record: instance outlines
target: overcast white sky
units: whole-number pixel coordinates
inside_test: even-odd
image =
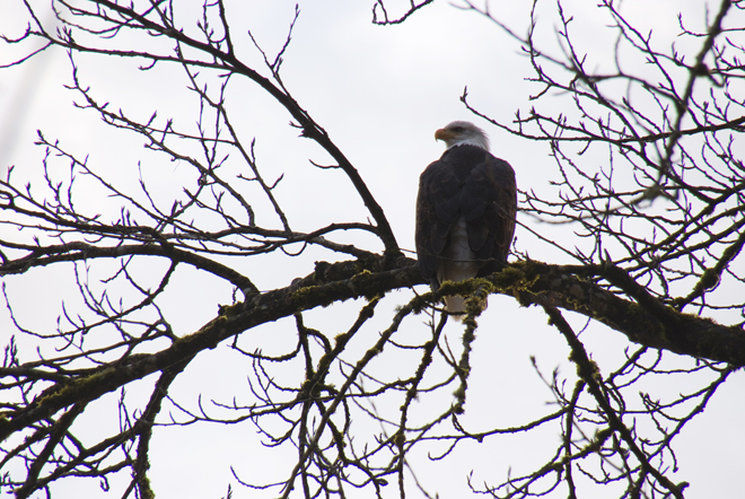
[[[426,165],[441,154],[443,146],[432,139],[434,130],[455,119],[471,119],[458,98],[467,84],[472,101],[487,114],[506,120],[526,104],[530,88],[524,80],[529,65],[515,44],[487,20],[438,0],[401,25],[383,28],[371,24],[371,1],[301,1],[301,13],[283,67],[284,83],[353,162],[384,209],[402,246],[413,250],[413,212],[418,176]],[[103,129],[94,114],[72,108],[73,94],[61,85],[69,81],[69,61],[62,51],[50,51],[18,69],[0,71],[0,166],[15,165],[18,175],[38,178],[42,151],[32,145],[37,127],[61,141],[121,183],[135,187],[137,161],[142,160],[148,180],[166,196],[180,189],[175,165],[143,150],[141,140]],[[472,421],[508,426],[542,413],[550,396],[532,370],[529,358],[533,354],[546,374],[557,366],[572,380],[573,368],[566,360],[568,349],[538,310],[519,307],[512,299],[491,296],[474,348],[468,407]],[[255,137],[258,164],[270,179],[288,172],[277,194],[289,207],[292,227],[302,230],[324,226],[332,220],[357,221],[368,215],[341,173],[311,168],[307,159],[325,162],[325,154],[286,125],[290,116],[248,82],[231,85],[230,109],[246,137]],[[205,426],[161,430],[153,439],[151,480],[159,497],[219,497],[232,479],[227,462],[246,480],[271,476],[282,479],[293,456],[261,448],[252,426]],[[673,478],[692,482],[687,498],[736,497],[743,492],[738,479],[745,470],[740,448],[745,439],[745,380],[740,372],[716,396],[705,413],[680,436],[679,472]],[[193,100],[184,89],[179,70],[163,66],[145,74],[122,67],[122,61],[81,57],[81,78],[94,87],[96,96],[141,117],[157,111],[189,125],[194,119]],[[559,438],[553,430],[531,436],[510,437],[486,448],[464,447],[448,462],[429,463],[422,458],[419,478],[442,498],[459,497],[469,468],[478,467],[477,480],[496,482],[511,464],[515,471],[553,449],[544,443]],[[193,405],[198,392],[225,400],[246,389],[241,377],[246,360],[223,348],[201,354],[173,389],[178,399]],[[296,4],[279,0],[248,1],[232,4],[229,13],[245,61],[260,64],[245,33],[249,29],[270,54],[281,45]],[[230,302],[228,289],[195,273],[183,272],[170,299],[177,312],[172,318],[177,334],[189,334],[214,315],[218,304]],[[493,153],[514,165],[519,186],[539,189],[554,175],[554,166],[543,146],[526,142],[474,120],[490,134]],[[8,288],[30,327],[54,327],[66,282],[39,281],[40,272],[30,277],[7,277]],[[624,2],[642,24],[653,25],[661,40],[677,30],[673,7],[682,3],[701,13],[699,2],[645,2]],[[565,8],[579,17],[578,37],[597,51],[598,66],[606,62],[609,38],[586,2],[568,1]],[[257,270],[246,268],[262,290],[285,286],[294,277],[312,272],[314,255]],[[626,342],[599,325],[583,337],[602,369],[604,360],[617,359]],[[337,309],[309,312],[308,322],[337,332],[353,321],[358,307],[348,302]],[[491,2],[494,13],[521,33],[526,27],[525,2]],[[257,332],[253,342],[264,345],[292,341],[292,322],[283,321]],[[516,247],[539,260],[557,262],[562,258],[518,229]],[[65,484],[64,497],[105,497],[96,484],[82,480]],[[116,424],[116,416],[102,409],[88,417],[92,432]],[[3,0],[2,30],[16,21],[17,2]],[[90,192],[87,202],[116,213],[118,207]],[[383,306],[386,311],[407,300],[408,293],[392,294]],[[4,309],[0,313],[0,338],[12,330]],[[544,40],[551,41],[551,13],[547,12]],[[239,487],[232,497],[259,497]],[[457,344],[457,329],[449,330]],[[383,312],[382,326],[391,314]],[[666,389],[685,392],[684,386]]]

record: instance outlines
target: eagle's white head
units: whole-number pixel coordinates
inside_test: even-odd
[[[488,139],[483,130],[471,123],[466,121],[453,121],[443,128],[436,130],[435,135],[435,139],[444,141],[448,149],[458,145],[470,144],[484,149],[488,151],[489,147]]]

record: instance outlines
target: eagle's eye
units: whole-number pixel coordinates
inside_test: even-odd
[[[463,127],[459,126],[456,126],[451,129],[455,132],[461,133],[459,132],[462,132],[464,130]]]

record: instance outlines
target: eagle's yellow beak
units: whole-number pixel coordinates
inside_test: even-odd
[[[450,130],[443,128],[436,130],[435,134],[434,135],[435,139],[438,140],[446,141],[452,138],[453,138],[453,134]]]

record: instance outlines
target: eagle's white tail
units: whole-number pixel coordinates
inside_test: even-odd
[[[461,295],[450,295],[443,298],[445,305],[445,309],[451,314],[453,314],[453,318],[459,321],[463,321],[466,317],[465,312],[466,312],[465,297]],[[484,302],[482,312],[487,308],[487,304],[488,303]]]
[[[437,277],[440,283],[447,281],[459,282],[476,276],[479,268],[475,255],[469,246],[466,222],[464,218],[460,217],[451,230],[445,250],[437,271]],[[461,321],[466,317],[465,297],[461,295],[450,295],[443,298],[445,308],[449,313],[454,314],[454,318]]]
[[[452,295],[450,296],[445,296],[443,299],[445,304],[445,308],[449,313],[453,314],[453,318],[457,320],[462,321],[465,317],[465,298],[461,295]]]

